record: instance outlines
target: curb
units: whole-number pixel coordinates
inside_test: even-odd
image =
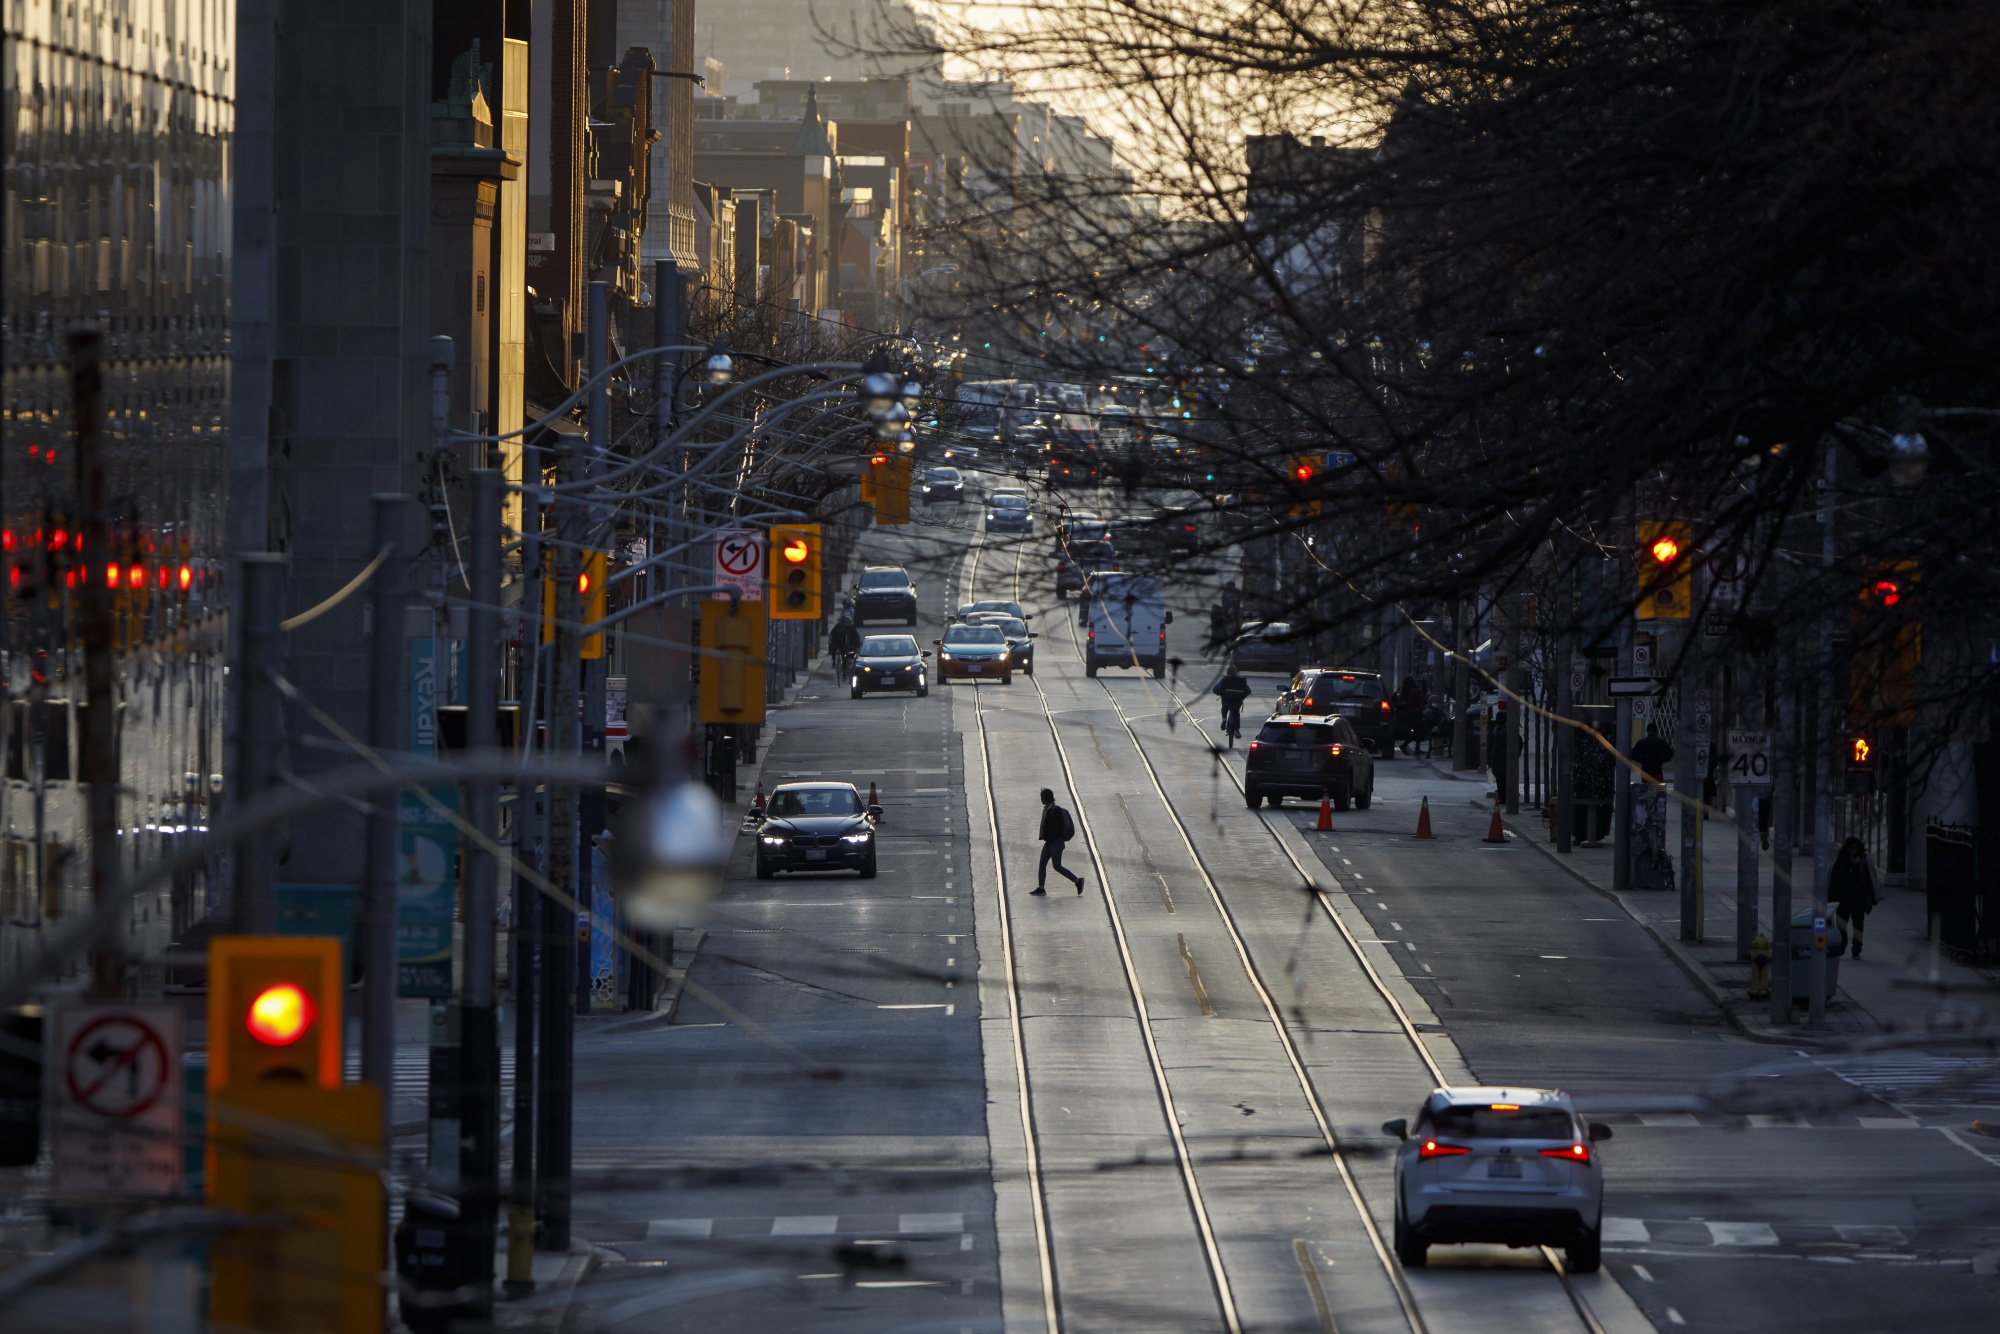
[[[1503,817],[1503,826],[1567,875],[1625,912],[1664,952],[1739,1033],[1750,1040],[1773,1045],[1796,1046],[1841,1045],[1851,1040],[1853,1035],[1821,1035],[1798,1029],[1781,1030],[1751,1020],[1739,1011],[1733,999],[1719,987],[1704,964],[1690,955],[1676,938],[1668,936],[1643,915],[1638,913],[1616,892],[1596,883],[1518,825],[1509,822]],[[1858,1013],[1868,1013],[1850,999],[1849,1003]]]
[[[656,1003],[653,1011],[647,1014],[614,1020],[592,1029],[594,1035],[608,1035],[650,1030],[671,1025],[678,1009],[688,976],[707,938],[705,929],[693,928],[693,944],[686,947],[687,963],[669,968],[666,985]],[[682,953],[682,947],[676,946],[675,955]]]

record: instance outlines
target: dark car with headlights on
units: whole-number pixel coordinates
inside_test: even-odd
[[[864,880],[877,876],[876,825],[882,815],[880,806],[867,806],[853,784],[837,782],[800,782],[779,785],[771,794],[757,833],[756,878],[769,879],[778,871],[855,870]]]
[[[917,625],[917,591],[905,570],[900,567],[865,567],[854,591],[853,622],[857,627],[869,621],[898,620],[909,626]]]
[[[1278,715],[1267,720],[1251,743],[1246,762],[1244,788],[1247,805],[1254,810],[1267,799],[1272,807],[1280,806],[1284,795],[1316,800],[1326,793],[1336,810],[1368,809],[1372,801],[1374,760],[1345,719]]]
[[[1009,648],[1009,657],[1012,668],[1030,676],[1034,675],[1034,646],[1035,632],[1030,631],[1022,618],[997,612],[976,611],[964,616],[965,623],[997,626],[1006,637]]]
[[[941,682],[953,679],[997,679],[1004,683],[1011,683],[1012,669],[1010,645],[1003,631],[995,625],[960,624],[951,625],[941,640],[935,642],[938,648],[937,669]]]
[[[993,495],[987,500],[986,529],[991,532],[1030,532],[1033,524],[1030,502],[1026,496],[1012,494]]]
[[[921,486],[921,495],[926,502],[941,501],[962,502],[965,498],[965,485],[961,474],[956,467],[941,466],[930,469]]]
[[[955,621],[965,621],[971,619],[975,613],[995,612],[1022,620],[1031,619],[1031,614],[1026,612],[1018,602],[1009,600],[981,600],[961,605],[953,616]]]
[[[905,635],[866,637],[856,653],[850,681],[851,696],[858,700],[871,691],[912,691],[920,698],[928,695],[928,674],[924,660],[930,657],[929,652],[920,650],[914,637]]]

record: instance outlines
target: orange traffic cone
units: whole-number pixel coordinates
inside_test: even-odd
[[[1323,790],[1316,827],[1316,831],[1329,831],[1333,829],[1330,795]]]
[[[1422,801],[1415,837],[1421,839],[1429,839],[1434,837],[1432,830],[1427,794]]]
[[[871,781],[869,795],[868,793],[867,804],[872,806],[879,804],[879,800],[876,783]]]
[[[760,779],[757,782],[752,804],[754,810],[762,811],[766,809],[767,802]]]
[[[1499,804],[1496,800],[1492,814],[1488,833],[1483,841],[1489,843],[1502,844],[1507,841],[1502,822]]]

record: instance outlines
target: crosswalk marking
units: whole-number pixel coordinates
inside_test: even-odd
[[[1856,1118],[1861,1127],[1867,1129],[1921,1129],[1920,1123],[1915,1119],[1908,1117],[1871,1117],[1863,1116]]]
[[[781,1216],[773,1219],[770,1236],[831,1236],[837,1231],[838,1215],[812,1215],[808,1216]]]
[[[646,1241],[670,1239],[707,1238],[712,1234],[713,1220],[709,1218],[692,1219],[674,1219],[652,1220],[647,1223]]]
[[[1806,1244],[1827,1244],[1835,1238],[1846,1244],[1879,1249],[1901,1248],[1910,1244],[1902,1228],[1881,1224],[1835,1224],[1667,1219],[1649,1220],[1606,1215],[1601,1223],[1601,1239],[1605,1244],[1631,1246],[1664,1245],[1754,1248]],[[1689,1230],[1706,1233],[1706,1241],[1690,1239]]]
[[[1716,1245],[1751,1247],[1778,1245],[1778,1237],[1771,1224],[1758,1222],[1711,1222],[1707,1224],[1713,1240]]]
[[[1698,1127],[1701,1123],[1695,1115],[1688,1113],[1651,1113],[1640,1115],[1638,1119],[1641,1125],[1649,1127]]]
[[[1650,1233],[1644,1220],[1614,1217],[1604,1217],[1601,1226],[1601,1241],[1609,1243],[1621,1243],[1644,1244],[1650,1241]]]
[[[900,1216],[899,1231],[904,1234],[943,1233],[958,1233],[964,1230],[963,1213],[907,1213]]]

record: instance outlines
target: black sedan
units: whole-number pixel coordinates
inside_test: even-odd
[[[912,627],[917,624],[917,591],[904,568],[892,566],[871,566],[864,569],[853,595],[853,623],[859,626],[871,620],[877,621],[894,619]]]
[[[1279,715],[1266,720],[1250,747],[1246,765],[1244,789],[1247,805],[1254,810],[1267,799],[1274,808],[1288,795],[1316,801],[1324,794],[1330,796],[1334,810],[1368,809],[1372,802],[1374,761],[1346,719],[1338,717],[1312,718],[1295,715]]]
[[[911,690],[920,698],[928,695],[928,675],[925,662],[930,656],[929,651],[920,651],[914,637],[905,635],[865,637],[856,655],[850,682],[851,698],[859,699],[871,691]]]
[[[819,871],[852,869],[864,880],[877,877],[876,823],[880,820],[881,807],[867,806],[853,784],[836,782],[803,782],[780,785],[772,792],[758,829],[755,868],[757,879],[770,879],[779,871]]]
[[[962,502],[965,498],[965,488],[962,476],[956,467],[933,467],[921,485],[921,495],[926,502],[945,501]]]
[[[965,623],[991,625],[1000,628],[1007,641],[1012,669],[1030,676],[1034,675],[1034,646],[1035,632],[1030,631],[1022,618],[997,612],[975,611],[964,616]]]

